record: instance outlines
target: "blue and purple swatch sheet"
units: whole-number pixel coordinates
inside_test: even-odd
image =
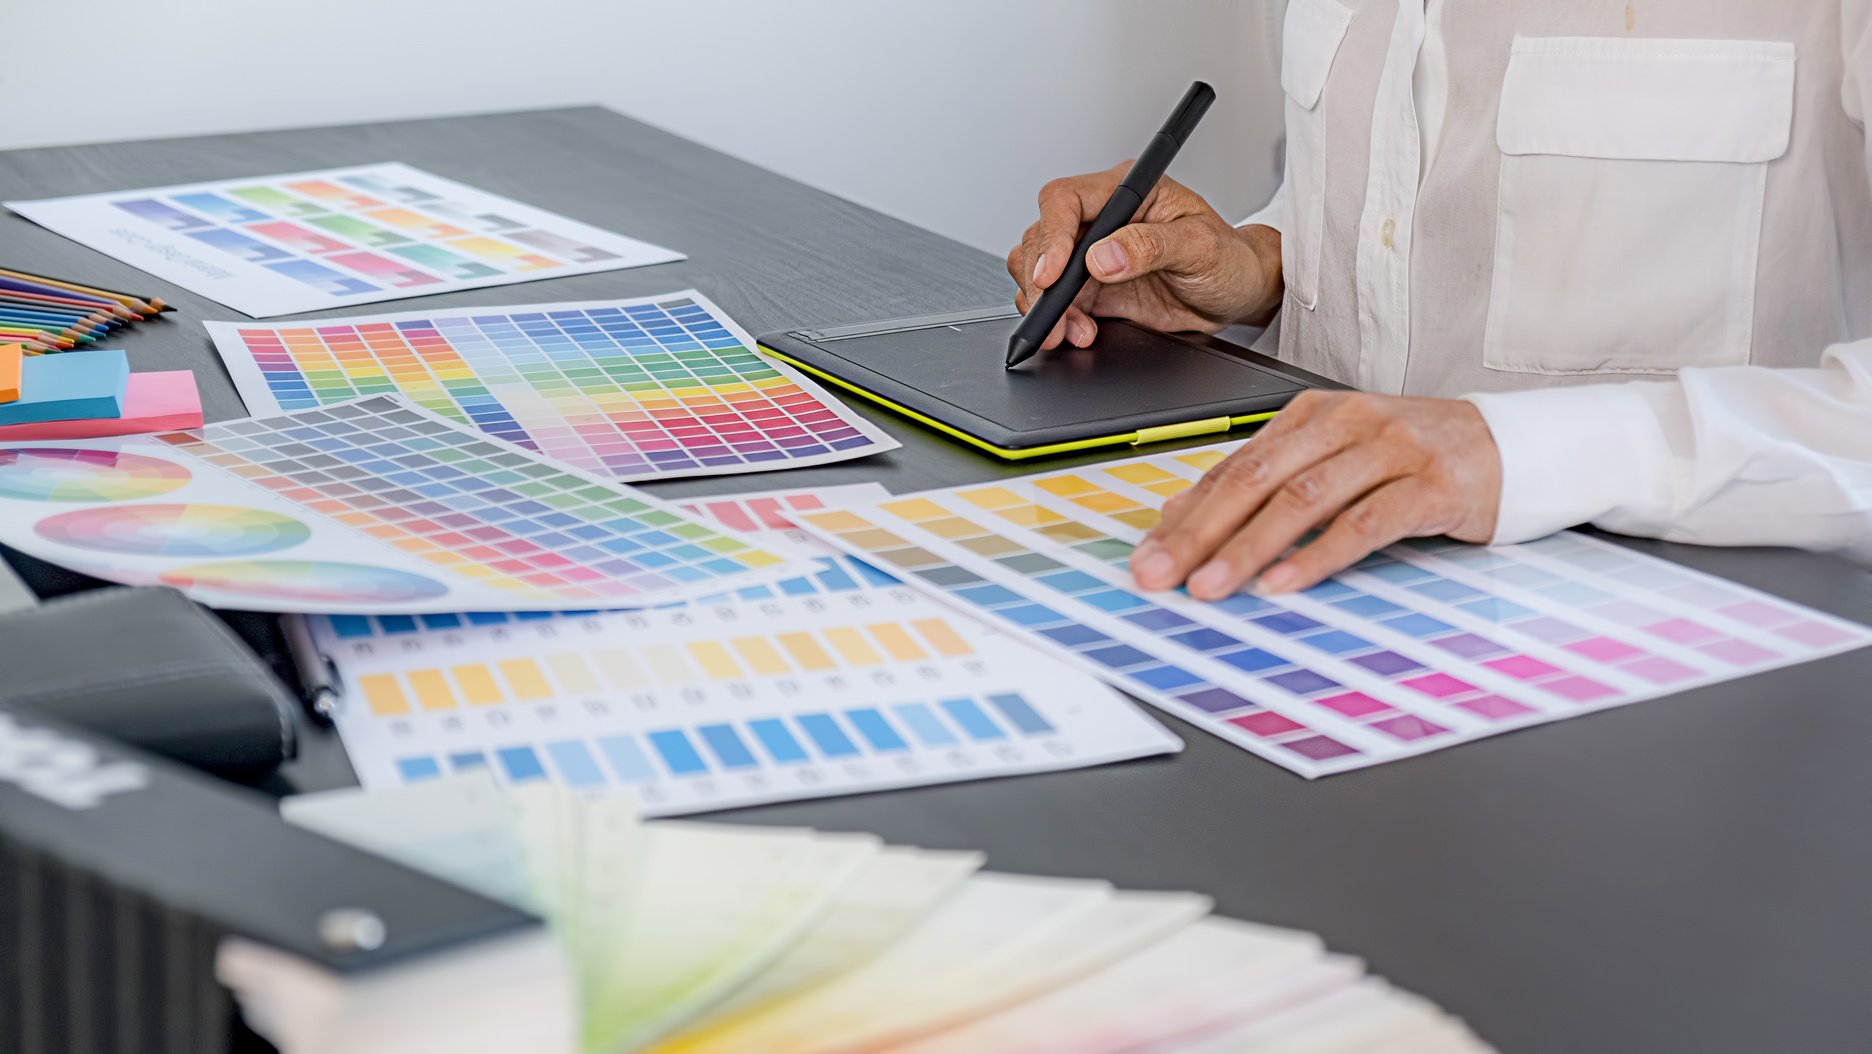
[[[1307,777],[1331,774],[1864,646],[1872,630],[1571,531],[1520,546],[1482,548],[1432,538],[1391,547],[1305,593],[1274,598],[1243,594],[1210,605],[1178,592],[1147,594],[1136,589],[1126,562],[1168,498],[1191,485],[1239,444],[1221,445],[795,515],[796,522],[826,540],[1189,721]]]

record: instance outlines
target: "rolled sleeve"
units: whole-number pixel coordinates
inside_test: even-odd
[[[1659,402],[1647,395],[1664,394],[1667,384],[1632,384],[1466,395],[1481,412],[1493,436],[1501,458],[1502,490],[1493,544],[1515,544],[1618,513],[1623,521],[1668,524],[1674,503],[1671,446],[1659,415]]]

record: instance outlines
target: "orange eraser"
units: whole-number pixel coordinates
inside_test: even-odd
[[[0,402],[10,402],[17,401],[20,395],[21,366],[24,350],[22,344],[0,344]]]

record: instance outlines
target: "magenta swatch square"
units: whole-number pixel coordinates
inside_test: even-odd
[[[1571,676],[1552,680],[1541,685],[1542,689],[1575,702],[1584,703],[1615,696],[1619,693],[1609,686],[1582,676]]]
[[[1486,662],[1483,665],[1520,680],[1525,681],[1561,672],[1560,668],[1528,655],[1516,655]]]
[[[1288,732],[1305,730],[1305,726],[1273,711],[1263,711],[1230,719],[1229,722],[1258,736],[1267,737]]]
[[[1645,627],[1646,631],[1661,638],[1682,644],[1699,644],[1720,638],[1721,634],[1709,627],[1685,618],[1673,618]]]
[[[1446,698],[1477,690],[1473,686],[1447,674],[1435,673],[1426,676],[1408,679],[1400,683],[1428,695],[1438,698]]]
[[[1775,634],[1811,647],[1827,647],[1851,640],[1853,635],[1827,624],[1810,620],[1805,620],[1774,630]]]
[[[1595,637],[1565,645],[1566,649],[1596,661],[1610,663],[1646,654],[1643,650],[1622,642],[1605,637]]]
[[[1391,710],[1392,706],[1359,692],[1351,692],[1318,700],[1318,704],[1348,717],[1356,718]]]
[[[1533,708],[1526,705],[1498,695],[1488,695],[1455,703],[1456,706],[1492,720],[1500,720],[1532,712]]]
[[[1326,760],[1360,753],[1355,748],[1324,736],[1313,736],[1281,744],[1287,749],[1313,760]]]
[[[1697,677],[1698,671],[1675,661],[1657,656],[1654,656],[1623,665],[1621,669],[1655,684],[1666,685]]]
[[[1400,714],[1400,715],[1372,722],[1370,726],[1402,740],[1410,741],[1446,733],[1447,729],[1414,715]]]
[[[1750,666],[1781,657],[1778,652],[1738,638],[1730,638],[1703,646],[1697,650],[1735,666]]]
[[[1794,620],[1799,616],[1783,608],[1763,602],[1753,600],[1721,608],[1720,613],[1738,621],[1761,627],[1774,627]]]

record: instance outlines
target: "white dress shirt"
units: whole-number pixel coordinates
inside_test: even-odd
[[[1252,219],[1283,231],[1282,358],[1368,391],[1468,397],[1482,410],[1500,450],[1505,475],[1496,542],[1522,541],[1576,523],[1706,544],[1786,544],[1872,557],[1872,187],[1865,115],[1872,110],[1872,0],[1632,0],[1289,0],[1282,49],[1288,137],[1287,177],[1275,201]]]

